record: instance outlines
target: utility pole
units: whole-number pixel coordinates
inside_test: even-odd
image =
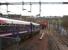
[[[8,11],[9,13],[8,8],[8,3],[6,3],[7,11],[7,18],[9,18],[9,16]]]
[[[41,0],[39,2],[39,15],[41,18]]]
[[[30,10],[27,12],[31,12],[32,6],[31,1],[30,3]]]
[[[0,14],[1,12],[1,4],[0,6]]]

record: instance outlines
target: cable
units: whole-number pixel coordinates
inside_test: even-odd
[[[6,4],[11,5],[20,5],[24,4],[25,5],[29,5],[30,3],[31,2],[14,2],[12,3],[8,2],[10,3],[5,2],[7,3],[0,3],[0,5],[8,5]],[[41,2],[41,4],[68,4],[68,2]],[[39,2],[32,2],[31,3],[32,4],[39,4]]]

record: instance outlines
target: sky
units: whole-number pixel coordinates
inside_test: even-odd
[[[45,4],[43,5],[42,3],[41,10],[41,16],[59,16],[68,15],[68,5],[58,4]],[[10,5],[8,6],[8,10],[12,12],[9,12],[9,14],[18,14],[25,15],[29,15],[33,16],[31,15],[36,16],[38,13],[39,15],[39,5],[38,4],[36,5],[32,5],[32,7],[31,11],[32,9],[31,13],[27,11],[31,10],[30,9],[30,5],[24,5],[23,7],[27,10],[23,11],[22,12],[22,5]],[[23,2],[21,1],[27,2],[31,2],[29,1],[34,2],[39,2],[39,0],[0,0],[0,2]],[[41,2],[68,2],[68,0],[41,0]],[[0,12],[4,13],[2,14],[7,14],[6,10],[7,10],[6,6],[5,5],[1,5],[0,8]]]

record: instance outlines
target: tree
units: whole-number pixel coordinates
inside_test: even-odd
[[[68,15],[64,15],[66,16],[63,16],[63,26],[66,28],[68,28]]]

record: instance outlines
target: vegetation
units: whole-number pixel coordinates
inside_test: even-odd
[[[63,16],[63,26],[66,28],[68,28],[68,15],[64,15],[66,16]]]

